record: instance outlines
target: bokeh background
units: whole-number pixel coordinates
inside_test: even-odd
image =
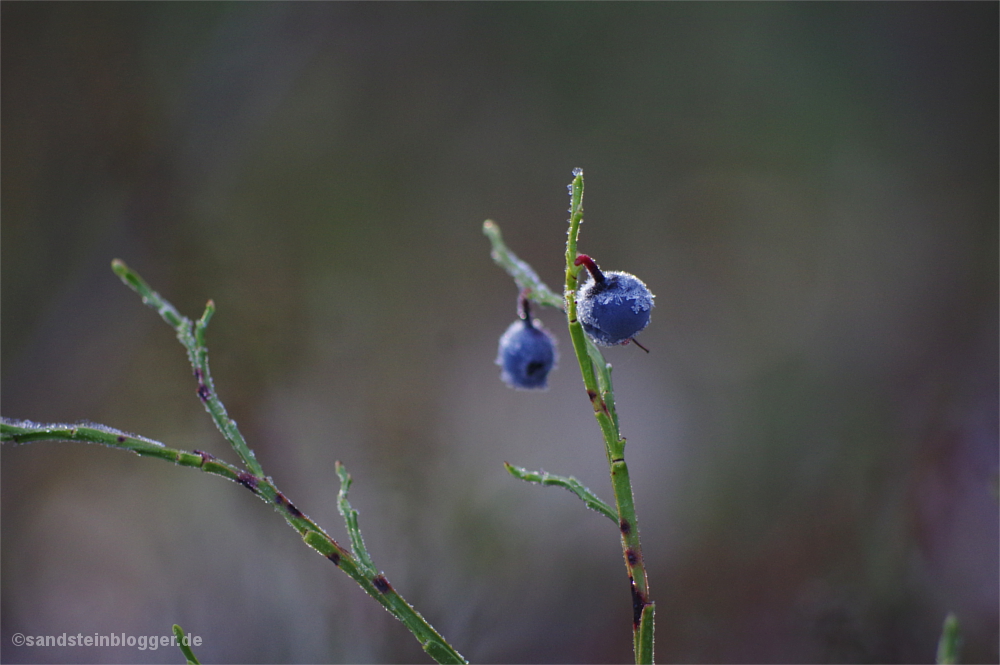
[[[509,391],[494,364],[497,338],[515,316],[516,287],[490,260],[482,220],[496,219],[511,247],[553,287],[560,285],[571,169],[586,170],[586,216],[580,247],[607,268],[638,273],[658,297],[645,346],[610,349],[657,618],[657,658],[669,662],[931,662],[946,612],[959,616],[967,662],[998,662],[998,7],[997,3],[276,4],[271,3],[2,3],[2,407],[4,416],[56,423],[88,419],[235,460],[200,405],[183,351],[168,328],[112,275],[110,261],[121,257],[191,317],[216,300],[209,341],[217,388],[269,474],[301,508],[343,540],[333,461],[342,459],[355,478],[352,498],[374,559],[398,589],[469,658],[479,662],[621,662],[631,660],[630,599],[616,528],[563,490],[521,484],[505,474],[503,461],[575,476],[610,500],[604,449],[556,310],[538,313],[560,338],[563,359],[544,394]],[[202,662],[427,662],[414,639],[344,575],[305,546],[268,506],[218,478],[94,446],[42,443],[2,451],[2,661],[7,662],[181,662],[177,649],[16,648],[12,633],[163,635],[175,622],[203,638]]]

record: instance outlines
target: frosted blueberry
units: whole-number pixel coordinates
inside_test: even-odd
[[[648,325],[654,297],[644,283],[632,274],[616,271],[602,272],[588,255],[579,255],[574,264],[586,266],[590,274],[589,278],[580,288],[577,294],[577,317],[587,335],[597,344],[607,346],[626,344],[631,341],[642,348],[633,338]]]
[[[536,321],[531,320],[527,299],[522,296],[520,303],[519,319],[510,325],[500,339],[496,364],[502,368],[501,379],[511,387],[519,389],[547,389],[547,375],[554,367],[558,358],[555,346],[555,338]]]

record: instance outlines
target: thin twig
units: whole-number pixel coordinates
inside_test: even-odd
[[[534,472],[504,462],[506,470],[515,477],[522,480],[543,485],[560,486],[572,492],[582,500],[587,507],[606,516],[614,523],[618,524],[618,518],[615,510],[599,498],[588,488],[580,483],[576,478],[556,475],[543,471]]]
[[[142,302],[155,310],[175,330],[178,339],[186,350],[197,382],[197,394],[218,428],[252,473],[258,476],[264,476],[262,468],[240,432],[235,422],[230,418],[216,392],[209,368],[207,348],[205,344],[205,329],[215,310],[214,302],[210,299],[202,316],[196,324],[180,313],[122,261],[116,258],[112,263],[112,269],[119,278],[142,297]]]
[[[483,225],[483,232],[489,238],[492,247],[491,256],[495,262],[509,274],[514,280],[519,289],[525,292],[528,298],[543,305],[563,309],[564,305],[563,298],[555,293],[545,284],[541,280],[535,271],[525,262],[517,257],[504,243],[499,227],[492,220],[486,220]]]
[[[183,629],[175,623],[172,628],[179,647],[184,655],[188,665],[201,665],[187,642]]]

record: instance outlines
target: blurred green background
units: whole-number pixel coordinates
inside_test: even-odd
[[[297,505],[343,541],[333,461],[342,459],[356,479],[352,494],[372,556],[396,587],[466,656],[478,662],[619,662],[631,659],[630,598],[616,528],[563,490],[526,485],[506,476],[503,462],[575,476],[610,500],[604,450],[557,312],[539,313],[560,338],[563,360],[544,394],[513,392],[499,382],[496,340],[515,315],[516,287],[490,260],[480,224],[489,217],[550,286],[560,286],[571,169],[585,169],[587,214],[579,247],[606,268],[634,271],[658,297],[644,353],[633,347],[610,348],[652,593],[657,605],[657,660],[688,662],[930,662],[946,612],[958,613],[968,662],[998,661],[998,7],[997,3],[281,4],[277,3],[2,3],[2,407],[4,416],[56,423],[88,419],[235,460],[200,405],[184,354],[168,328],[111,274],[110,260],[121,257],[190,317],[218,303],[208,338],[218,391],[267,470]],[[177,649],[14,648],[11,634],[168,634],[174,621],[203,638],[202,662],[427,662],[409,633],[244,489],[209,476],[100,447],[45,443],[2,450],[2,661],[7,662],[180,662]]]

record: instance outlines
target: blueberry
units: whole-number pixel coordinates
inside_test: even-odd
[[[554,368],[558,356],[555,346],[555,338],[536,321],[531,320],[526,298],[521,297],[520,318],[509,326],[500,339],[496,364],[502,368],[501,379],[509,386],[519,389],[547,389],[547,375]]]
[[[648,325],[654,297],[644,283],[635,276],[625,272],[614,271],[602,272],[588,255],[580,255],[576,260],[576,265],[585,265],[590,273],[588,280],[582,285],[577,295],[577,316],[586,334],[597,344],[607,346],[626,344],[631,341],[641,347],[633,338]]]

